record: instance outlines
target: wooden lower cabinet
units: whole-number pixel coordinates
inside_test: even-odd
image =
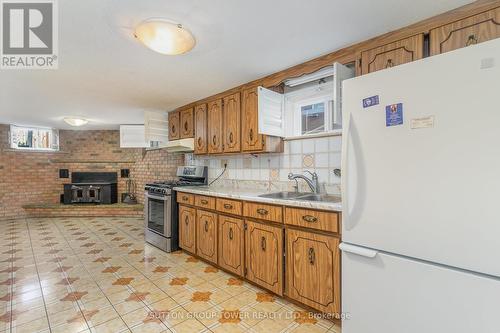
[[[328,313],[340,313],[340,260],[339,241],[338,237],[322,235],[311,232],[287,229],[287,260],[286,267],[287,296],[320,311]]]
[[[193,208],[181,205],[179,207],[179,244],[182,249],[192,253],[196,253],[196,210]]]
[[[218,232],[217,223],[217,215],[218,214],[202,210],[197,210],[196,213],[197,228],[196,229],[196,239],[197,249],[196,254],[201,257],[213,263],[217,264],[217,236]]]
[[[244,224],[243,220],[222,215],[219,215],[218,228],[219,228],[218,241],[218,264],[223,268],[238,275],[243,276],[244,270]]]
[[[246,278],[267,289],[279,295],[283,295],[283,232],[282,228],[246,220],[246,227],[245,241],[246,253]]]

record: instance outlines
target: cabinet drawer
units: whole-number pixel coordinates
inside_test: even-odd
[[[177,202],[189,205],[194,205],[194,196],[195,195],[186,193],[178,192],[177,195]]]
[[[291,225],[299,226],[309,228],[338,233],[338,213],[334,212],[327,212],[296,208],[285,207],[285,223]]]
[[[195,206],[208,209],[215,210],[216,204],[216,199],[213,197],[206,196],[202,196],[196,195],[195,198]]]
[[[270,205],[259,203],[255,203],[245,202],[244,204],[243,215],[248,217],[280,223],[283,222],[282,211],[282,207],[278,206]]]
[[[238,215],[241,216],[242,212],[242,203],[238,201],[220,198],[217,198],[216,203],[216,209],[221,212],[234,215]]]

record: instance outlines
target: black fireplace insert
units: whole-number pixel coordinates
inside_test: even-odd
[[[85,203],[102,204],[108,204],[117,203],[118,194],[117,191],[117,172],[73,172],[71,175],[71,183],[67,184],[64,184],[64,204],[81,204]]]

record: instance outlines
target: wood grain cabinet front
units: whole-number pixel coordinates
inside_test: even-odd
[[[180,138],[193,138],[194,136],[194,115],[193,108],[191,108],[184,110],[180,111]]]
[[[179,111],[174,111],[176,112],[169,112],[168,115],[168,123],[169,131],[168,136],[170,141],[180,139],[180,127],[179,129],[180,123],[180,116]]]
[[[430,54],[435,55],[483,42],[500,37],[500,7],[448,24],[431,30],[429,35],[430,43]]]
[[[223,98],[223,128],[224,138],[223,142],[224,152],[230,153],[233,152],[239,152],[241,148],[240,138],[241,134],[240,125],[241,127],[241,116],[240,93],[236,93]]]
[[[212,263],[217,264],[217,236],[218,232],[217,223],[217,214],[203,210],[197,210],[196,213],[197,226],[196,231],[197,243],[197,255],[203,258]]]
[[[221,98],[216,100],[212,101],[207,104],[208,110],[208,127],[207,131],[208,135],[208,153],[211,154],[223,153],[222,133],[223,135],[223,119],[222,102]]]
[[[178,192],[177,195],[177,202],[181,204],[192,205],[196,204],[195,203],[195,198],[194,194],[193,194]]]
[[[218,224],[219,229],[218,242],[219,245],[218,250],[218,262],[221,267],[240,276],[242,276],[244,272],[244,224],[243,220],[222,215],[220,214]]]
[[[280,206],[266,204],[250,202],[244,202],[243,209],[243,214],[245,217],[249,217],[257,219],[280,223],[284,221],[283,220],[282,207]]]
[[[423,58],[424,42],[424,34],[419,34],[401,40],[361,52],[361,74],[366,74],[417,60]]]
[[[260,151],[264,149],[264,139],[262,134],[258,134],[258,94],[257,87],[247,89],[242,91],[242,123],[241,127],[242,147],[242,151]]]
[[[196,195],[195,198],[195,206],[199,207],[204,209],[215,210],[216,202],[216,198],[207,196]]]
[[[196,252],[196,212],[194,208],[183,206],[185,205],[179,205],[179,244],[182,249],[189,252],[194,253]]]
[[[207,149],[207,104],[200,104],[195,107],[194,116],[195,139],[194,146],[195,144],[194,154],[205,154],[208,152]]]
[[[283,232],[281,228],[246,220],[245,246],[246,248],[246,278],[267,289],[279,295],[283,295]]]
[[[339,217],[338,213],[334,212],[330,212],[313,210],[300,208],[285,207],[285,223],[290,225],[321,230],[329,232],[337,233],[339,230]]]
[[[291,298],[326,313],[340,313],[340,265],[339,240],[337,237],[321,235],[309,232],[287,229],[287,250],[286,276],[287,286],[287,295]]]

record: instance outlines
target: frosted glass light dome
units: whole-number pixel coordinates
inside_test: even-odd
[[[167,55],[178,55],[183,54],[194,48],[196,42],[193,35],[181,25],[164,19],[149,19],[140,23],[135,30],[134,36],[147,47],[159,53]]]

